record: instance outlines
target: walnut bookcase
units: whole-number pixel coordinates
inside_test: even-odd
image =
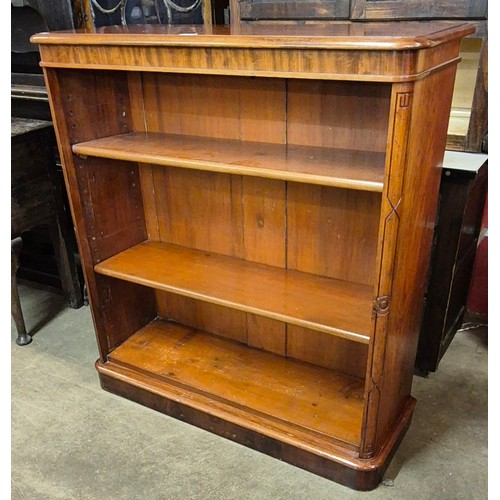
[[[351,487],[364,490],[376,487],[410,421],[414,406],[411,384],[443,155],[460,39],[474,30],[466,25],[358,25],[340,23],[330,26],[259,26],[230,31],[219,27],[107,27],[94,32],[56,32],[34,35],[32,42],[39,44],[89,295],[100,354],[96,365],[103,388]]]

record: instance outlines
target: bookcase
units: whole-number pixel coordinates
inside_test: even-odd
[[[361,491],[375,488],[410,423],[414,406],[411,385],[453,86],[461,38],[474,31],[469,25],[409,24],[355,26],[348,22],[327,26],[260,26],[235,28],[192,26],[103,27],[94,32],[44,32],[31,38],[40,50],[91,306],[99,352],[96,365],[102,388]]]

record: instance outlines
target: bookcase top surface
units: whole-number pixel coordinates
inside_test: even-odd
[[[337,50],[375,50],[379,51],[396,50],[418,50],[436,46],[474,33],[475,29],[470,23],[428,22],[400,22],[396,23],[382,22],[371,23],[349,22],[336,22],[328,24],[290,25],[266,24],[253,26],[247,25],[236,27],[192,25],[156,25],[104,26],[93,31],[77,30],[46,32],[33,35],[31,42],[37,44],[163,46],[282,48],[313,48]]]

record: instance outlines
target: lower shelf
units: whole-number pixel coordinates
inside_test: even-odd
[[[109,361],[154,377],[163,384],[190,395],[194,404],[197,397],[211,399],[210,407],[216,413],[229,413],[264,426],[284,430],[291,435],[308,433],[314,435],[315,439],[348,443],[354,450],[359,446],[363,405],[364,380],[360,379],[249,347],[171,322],[156,320],[139,331],[109,355]]]
[[[96,362],[103,388],[111,392],[260,451],[355,489],[366,490],[375,488],[410,423],[415,401],[411,398],[390,438],[378,453],[372,459],[359,459],[359,448],[363,410],[363,380],[305,363],[285,358],[166,321],[156,320],[136,333],[110,354],[107,362]]]

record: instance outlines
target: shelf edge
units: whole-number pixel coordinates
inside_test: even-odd
[[[155,289],[217,305],[234,309],[244,312],[280,321],[297,326],[332,335],[363,344],[369,344],[371,336],[358,333],[347,331],[341,329],[304,320],[297,319],[280,313],[267,312],[263,315],[263,310],[252,306],[243,305],[239,303],[184,289],[168,285],[163,285],[159,286],[147,278],[125,275],[121,273],[111,271],[104,266],[103,263],[95,264],[94,271],[99,274],[113,278],[122,280]]]
[[[270,169],[251,167],[244,165],[234,165],[202,160],[193,160],[170,157],[160,157],[151,154],[127,152],[120,150],[107,149],[94,147],[81,143],[72,146],[73,153],[82,156],[87,156],[106,159],[128,161],[170,167],[215,172],[236,175],[241,175],[317,185],[381,193],[383,189],[383,182],[355,180],[304,173],[284,172]]]

